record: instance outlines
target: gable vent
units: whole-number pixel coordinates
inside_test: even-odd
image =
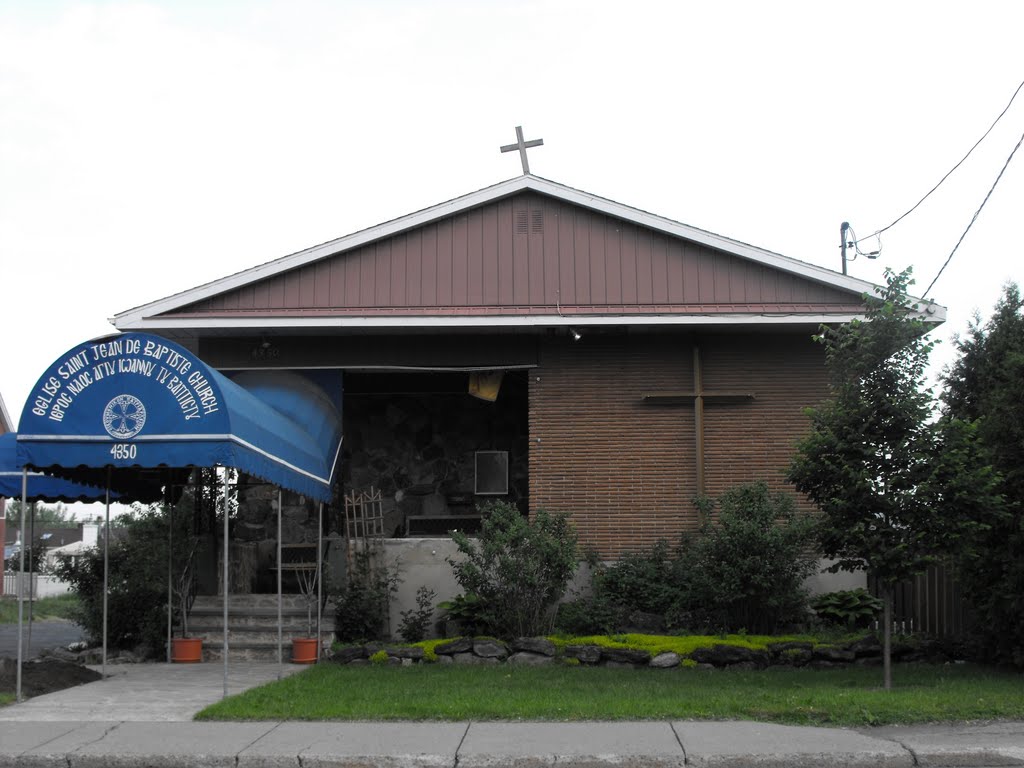
[[[514,230],[515,234],[543,233],[543,220],[544,222],[543,210],[539,209],[520,209],[515,211]]]

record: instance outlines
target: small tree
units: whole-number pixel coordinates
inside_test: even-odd
[[[577,537],[566,515],[551,515],[542,510],[537,512],[533,520],[525,518],[514,505],[506,502],[494,502],[480,506],[484,519],[478,538],[473,540],[461,532],[453,532],[452,537],[465,560],[449,560],[457,580],[466,592],[479,596],[485,607],[490,630],[503,637],[514,637],[540,635],[551,629],[554,605],[563,594],[577,564]]]
[[[933,342],[924,340],[927,327],[907,293],[909,270],[899,274],[886,271],[887,285],[880,298],[866,296],[868,318],[835,328],[824,327],[816,340],[825,345],[827,365],[832,375],[832,399],[809,412],[813,431],[799,444],[788,478],[820,508],[819,540],[823,555],[837,559],[833,570],[869,570],[882,585],[884,624],[884,685],[891,689],[891,619],[894,586],[920,573],[950,550],[994,498],[991,473],[979,459],[972,431],[960,423],[945,429],[932,423],[933,398],[922,382]]]

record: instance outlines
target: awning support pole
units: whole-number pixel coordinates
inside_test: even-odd
[[[173,611],[173,528],[174,506],[168,504],[167,494],[165,490],[164,501],[168,516],[168,583],[167,624],[167,642],[166,651],[167,663],[171,663],[172,659],[172,633]]]
[[[228,696],[228,662],[229,644],[228,640],[229,594],[229,567],[228,563],[229,551],[229,495],[230,491],[228,468],[223,468],[224,476],[224,482],[223,563],[223,645],[222,649],[223,657],[223,698]]]
[[[323,501],[319,503],[318,525],[317,556],[317,623],[316,627],[317,649],[317,661],[321,656],[322,645],[321,632],[322,588],[323,535]]]
[[[102,653],[101,678],[106,679],[106,669],[108,642],[108,596],[109,574],[109,550],[110,528],[110,484],[111,468],[107,466],[107,479],[105,497],[104,558],[103,599],[102,617],[103,621],[102,636]]]
[[[32,633],[34,613],[35,585],[36,578],[34,576],[38,568],[38,553],[34,551],[34,530],[36,506],[36,501],[32,501],[30,509],[29,518],[29,538],[22,537],[29,545],[28,584],[28,620],[26,646],[31,654],[32,640]],[[33,559],[36,563],[36,569],[33,568]]]
[[[277,650],[278,662],[278,680],[283,679],[283,639],[282,616],[282,508],[283,494],[279,486],[277,502],[277,616],[278,646]]]
[[[27,466],[23,468],[21,513],[19,535],[21,540],[18,591],[18,632],[17,655],[16,686],[16,700],[19,704],[22,700],[22,669],[24,653],[23,648],[22,628],[23,622],[23,605],[25,570],[25,512],[27,505]]]

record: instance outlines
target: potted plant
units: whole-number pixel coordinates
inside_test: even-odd
[[[295,570],[297,578],[299,589],[305,601],[307,609],[307,633],[305,637],[297,637],[292,639],[292,663],[312,664],[317,662],[319,655],[319,639],[316,635],[316,630],[314,626],[313,607],[318,599],[319,563],[307,564]]]
[[[181,632],[180,636],[171,638],[171,662],[176,663],[197,663],[202,661],[202,637],[189,637],[188,626],[188,613],[193,596],[194,571],[192,567],[193,557],[198,541],[194,540],[186,564],[174,586],[174,596],[176,600]]]

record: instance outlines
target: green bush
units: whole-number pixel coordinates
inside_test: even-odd
[[[822,622],[843,627],[851,631],[857,628],[868,628],[882,610],[882,601],[870,594],[866,589],[859,589],[835,591],[816,596],[810,603],[810,607]]]
[[[559,633],[569,635],[593,635],[610,634],[621,629],[627,620],[627,612],[622,606],[611,599],[605,593],[595,590],[594,594],[562,603],[558,607],[555,623],[555,628]]]
[[[678,553],[674,555],[666,541],[660,540],[649,551],[638,553],[625,553],[613,566],[606,569],[599,569],[595,575],[598,585],[597,592],[605,596],[614,603],[634,611],[665,614],[682,599],[685,587],[681,582],[680,561]]]
[[[710,520],[716,505],[706,500],[698,504],[706,519],[698,534],[684,537],[674,550],[663,540],[645,552],[628,553],[609,566],[594,565],[592,596],[561,605],[557,621],[560,631],[573,634],[608,634],[625,628],[636,611],[661,615],[668,630],[704,633],[737,632],[771,633],[778,627],[800,623],[806,616],[806,594],[802,583],[814,570],[812,519],[796,512],[791,496],[771,493],[764,482],[732,488],[719,498],[717,522]]]
[[[368,549],[363,549],[355,552],[347,580],[335,594],[336,613],[335,618],[335,635],[340,642],[357,642],[381,639],[387,632],[391,598],[397,590],[400,579],[395,571],[382,564],[382,554]]]
[[[465,559],[449,560],[456,579],[467,593],[477,595],[486,607],[485,619],[490,632],[501,637],[542,635],[551,629],[552,608],[562,595],[577,565],[577,537],[567,517],[538,511],[533,520],[525,518],[515,506],[506,502],[493,502],[479,507],[483,517],[480,534],[475,540],[460,532],[453,532],[452,537]]]
[[[680,545],[677,572],[684,588],[683,600],[677,608],[688,613],[690,621],[722,631],[746,631],[758,634],[771,634],[781,627],[798,624],[806,618],[807,593],[803,583],[814,571],[818,558],[813,554],[814,522],[810,516],[798,513],[791,495],[770,492],[765,482],[757,482],[728,489],[718,500],[718,520],[710,520],[713,506],[705,501],[700,505],[707,515],[699,535],[685,538]]]
[[[443,601],[438,604],[438,608],[442,611],[442,619],[459,623],[460,634],[471,635],[486,634],[489,630],[489,614],[486,606],[479,596],[473,593],[456,595],[451,601]]]
[[[398,631],[402,638],[407,642],[413,643],[422,641],[426,637],[433,614],[433,600],[436,596],[436,591],[425,586],[419,586],[415,598],[417,608],[402,611]]]
[[[126,532],[116,540],[112,540],[109,548],[108,645],[113,648],[142,650],[147,656],[159,655],[166,645],[167,607],[168,517],[162,506],[135,507],[130,514],[121,516],[118,522]],[[104,563],[102,546],[73,558],[59,558],[54,570],[58,578],[68,582],[81,601],[72,618],[84,628],[93,642],[101,642],[103,627],[103,583]],[[191,544],[187,530],[187,515],[177,514],[175,518],[175,562],[182,563]]]
[[[630,616],[638,611],[663,616],[670,615],[682,599],[679,572],[679,562],[666,541],[660,540],[649,551],[625,553],[615,564],[605,566],[591,556],[592,588],[589,596],[566,602],[559,607],[556,623],[560,632],[574,635],[609,634],[621,630],[630,623]]]

